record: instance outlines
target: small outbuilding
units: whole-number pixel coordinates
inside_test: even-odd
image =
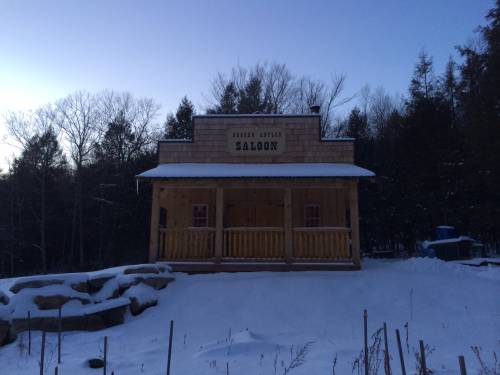
[[[354,140],[350,138],[325,139],[321,137],[320,115],[217,115],[195,116],[193,120],[193,139],[160,141],[158,147],[159,166],[136,176],[151,181],[153,186],[149,258],[151,262],[159,260],[168,261],[175,271],[197,272],[271,270],[352,270],[360,268],[360,256],[358,210],[358,178],[374,176],[372,172],[354,165]]]

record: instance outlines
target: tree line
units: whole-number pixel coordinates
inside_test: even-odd
[[[435,225],[455,225],[459,232],[472,235],[489,247],[499,247],[500,224],[500,0],[496,5],[487,15],[487,25],[480,28],[473,42],[458,48],[461,58],[459,63],[450,59],[443,73],[435,73],[432,57],[424,52],[420,54],[408,83],[408,93],[402,97],[391,96],[381,88],[363,87],[356,96],[344,95],[345,75],[335,76],[328,82],[293,75],[284,63],[258,64],[248,68],[237,66],[227,74],[219,73],[212,82],[207,107],[202,111],[211,114],[285,113],[306,114],[314,104],[320,106],[322,137],[352,137],[356,139],[356,164],[375,171],[377,178],[360,185],[360,219],[362,248],[366,251],[386,250],[415,252],[419,240],[432,237]],[[192,117],[196,112],[193,103],[185,96],[174,113],[169,113],[163,123],[158,123],[159,105],[151,98],[134,98],[131,94],[106,91],[98,93],[78,92],[35,111],[8,114],[6,121],[10,134],[23,149],[0,178],[0,254],[0,275],[94,268],[106,265],[145,261],[149,233],[150,199],[149,185],[143,184],[138,195],[133,176],[156,165],[156,141],[161,138],[190,138],[192,134]],[[338,109],[349,103],[353,108],[344,116]]]

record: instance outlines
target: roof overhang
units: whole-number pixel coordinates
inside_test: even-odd
[[[373,172],[353,164],[341,163],[271,163],[267,164],[263,163],[256,164],[240,163],[170,163],[168,164],[161,164],[136,176],[141,179],[172,179],[195,178],[322,178],[343,177],[348,178],[371,177],[376,176]]]

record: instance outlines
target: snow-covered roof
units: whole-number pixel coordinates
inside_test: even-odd
[[[471,242],[475,241],[474,239],[468,236],[458,236],[460,237],[446,239],[430,241],[423,241],[422,245],[424,249],[425,248],[431,247],[433,245],[448,244],[454,243],[467,242],[467,241]]]
[[[287,118],[313,117],[320,117],[320,114],[316,113],[306,114],[278,114],[256,113],[252,113],[250,114],[214,114],[194,115],[193,118],[241,118],[256,117],[260,117],[265,118],[263,117],[274,118],[278,117]]]
[[[251,178],[274,177],[288,178],[299,177],[309,178],[318,177],[370,177],[376,175],[368,170],[352,164],[336,163],[283,163],[265,164],[229,163],[172,163],[170,164],[161,164],[154,168],[137,175],[138,178],[150,178],[154,179],[159,178]]]

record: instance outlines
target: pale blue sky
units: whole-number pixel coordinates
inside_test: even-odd
[[[248,0],[164,1],[142,0],[63,0],[0,0],[0,112],[35,107],[81,89],[95,91],[106,88],[129,91],[135,95],[153,97],[163,106],[162,113],[175,109],[181,97],[187,94],[200,109],[205,106],[211,80],[218,71],[225,72],[238,63],[244,66],[267,61],[286,63],[294,74],[327,80],[335,73],[345,73],[347,77],[346,94],[353,94],[368,82],[372,87],[384,86],[389,93],[405,93],[419,52],[422,48],[434,57],[437,71],[441,71],[450,54],[456,54],[454,47],[464,43],[473,36],[473,30],[484,21],[485,14],[494,4],[493,0],[336,0],[324,1]]]

